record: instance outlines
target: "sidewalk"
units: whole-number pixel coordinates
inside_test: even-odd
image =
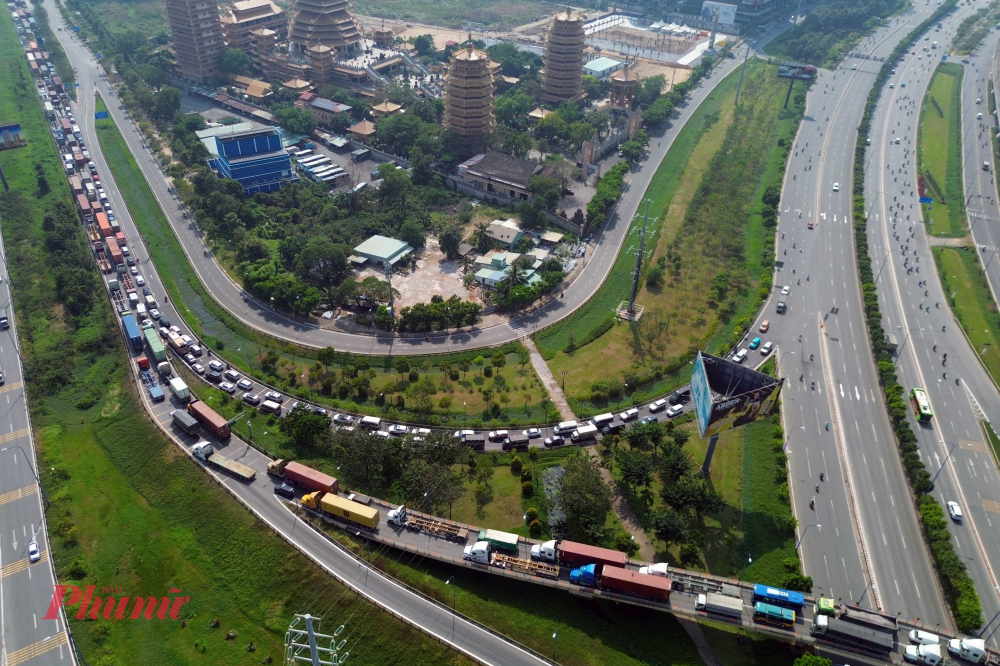
[[[558,409],[562,419],[575,421],[576,417],[569,405],[564,393],[545,361],[541,356],[530,337],[524,337],[521,342],[529,352],[532,365],[548,392],[550,398]]]

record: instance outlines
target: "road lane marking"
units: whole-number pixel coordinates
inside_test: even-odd
[[[59,632],[57,635],[47,637],[41,641],[35,643],[19,650],[14,651],[7,654],[6,666],[17,666],[57,648],[61,650],[63,646],[68,646],[68,638],[66,632]]]
[[[983,508],[987,511],[995,513],[1000,513],[1000,502],[995,501],[991,500],[981,500]]]
[[[959,439],[959,445],[961,449],[982,453],[988,453],[985,443],[977,441],[972,441],[963,439]]]
[[[0,394],[11,391],[19,389],[23,387],[23,381],[19,381],[6,384],[0,388]]]
[[[23,437],[27,437],[29,434],[29,428],[22,428],[16,431],[12,431],[6,434],[0,435],[0,444],[6,443],[19,438]],[[10,428],[13,428],[12,424]]]
[[[0,570],[0,578],[5,578],[20,572],[28,570],[33,564],[41,564],[48,561],[48,555],[47,551],[40,552],[40,560],[36,563],[32,563],[26,558],[19,560],[3,566]]]
[[[38,490],[37,484],[12,491],[0,496],[0,505],[2,505],[16,500],[25,497],[31,496],[37,494]]]

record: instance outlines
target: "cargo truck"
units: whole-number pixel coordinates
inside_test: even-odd
[[[892,633],[862,625],[826,615],[818,615],[813,618],[813,622],[810,632],[815,637],[845,644],[884,655],[888,655],[893,649],[895,641]]]
[[[162,343],[152,325],[143,326],[143,334],[152,357],[157,361],[166,361],[166,353]]]
[[[123,325],[131,347],[134,351],[141,352],[143,348],[143,338],[139,331],[138,327],[132,314],[124,314],[122,318]]]
[[[865,626],[878,630],[889,632],[895,635],[898,630],[897,617],[886,615],[854,606],[850,606],[846,604],[841,604],[839,618],[846,621]]]
[[[191,415],[183,409],[178,409],[171,412],[173,423],[176,425],[187,434],[192,435],[196,434],[198,430],[198,421]]]
[[[231,434],[230,427],[227,421],[202,401],[196,400],[188,403],[188,412],[215,434],[215,436],[221,440],[228,438]]]
[[[485,448],[486,440],[486,435],[481,432],[463,436],[463,443],[471,448],[475,450],[480,450]]]
[[[171,331],[169,332],[167,337],[168,343],[174,351],[181,355],[188,353],[188,345],[179,335]]]
[[[565,540],[559,541],[551,540],[531,547],[531,558],[552,562],[558,562],[565,565],[580,565],[595,563],[616,567],[625,567],[627,562],[627,554],[623,552]]]
[[[256,472],[252,468],[230,459],[215,452],[211,444],[206,441],[195,444],[192,448],[192,452],[200,459],[206,463],[220,469],[226,470],[235,476],[245,481],[252,481],[255,477]]]
[[[912,663],[921,664],[928,666],[938,666],[942,661],[941,650],[939,645],[907,645],[904,649],[903,657],[905,661]]]
[[[380,515],[378,510],[347,499],[331,493],[319,492],[315,492],[304,495],[301,499],[302,506],[321,512],[325,517],[334,518],[338,520],[350,522],[369,529],[375,529],[379,522]]]
[[[594,425],[583,425],[574,430],[571,435],[571,440],[574,442],[578,442],[594,440],[596,438],[598,431],[598,427]]]
[[[180,402],[185,403],[191,399],[191,395],[188,387],[184,381],[178,377],[172,377],[169,381],[170,390],[173,394]]]
[[[112,230],[109,222],[106,213],[102,212],[95,213],[95,219],[102,237],[107,238],[112,235]]]
[[[502,532],[497,530],[487,529],[479,532],[478,541],[484,541],[489,543],[495,548],[515,553],[518,552],[518,545],[520,537],[515,534]]]
[[[117,243],[114,238],[107,238],[108,254],[113,264],[117,266],[124,266],[124,257]]]
[[[339,492],[339,484],[337,479],[333,477],[291,460],[278,459],[268,463],[267,470],[268,474],[287,480],[303,488],[313,491],[320,491],[335,494]]]
[[[966,638],[962,639],[953,639],[948,642],[948,652],[954,657],[959,658],[972,663],[980,663],[985,660],[986,652],[985,640],[981,639],[973,639]]]
[[[570,572],[570,581],[577,584],[617,592],[627,593],[664,601],[669,599],[671,588],[671,580],[667,578],[640,573],[634,570],[611,567],[605,567],[599,564],[589,564]]]
[[[743,613],[743,603],[742,599],[714,593],[697,594],[695,609],[706,613],[720,615],[736,619],[741,618]]]

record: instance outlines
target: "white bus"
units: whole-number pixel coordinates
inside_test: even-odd
[[[315,155],[297,161],[301,166],[307,168],[324,160],[329,158],[319,155]]]
[[[343,171],[339,171],[331,174],[321,179],[323,183],[324,182],[334,182],[339,179],[348,176],[347,172]]]
[[[332,160],[328,157],[323,156],[316,159],[316,160],[305,165],[307,169],[314,170],[318,168],[327,166],[332,164]]]
[[[310,149],[304,149],[306,150],[301,150],[294,153],[294,157],[298,159],[304,158],[313,154],[313,151]]]
[[[332,174],[336,173],[337,169],[332,167],[328,167],[326,168],[314,171],[310,174],[313,179],[318,181]]]

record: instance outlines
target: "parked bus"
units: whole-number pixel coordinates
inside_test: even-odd
[[[318,155],[316,156],[308,157],[303,160],[297,160],[301,167],[308,168],[319,163],[323,160],[329,160],[324,156]]]
[[[933,415],[928,396],[924,389],[920,388],[913,388],[909,395],[911,404],[915,414],[920,422],[928,422],[932,419]]]
[[[308,171],[314,171],[324,167],[331,166],[333,161],[326,157],[321,157],[321,158],[307,165],[304,165]]]
[[[313,154],[313,151],[310,149],[304,149],[306,150],[301,150],[292,154],[296,159],[300,159],[304,158]]]
[[[753,618],[755,622],[772,625],[781,628],[789,629],[793,628],[796,618],[796,614],[794,610],[789,609],[761,602],[755,602],[754,608]]]
[[[769,586],[761,584],[755,584],[752,599],[753,603],[761,602],[801,611],[805,601],[802,593]]]

